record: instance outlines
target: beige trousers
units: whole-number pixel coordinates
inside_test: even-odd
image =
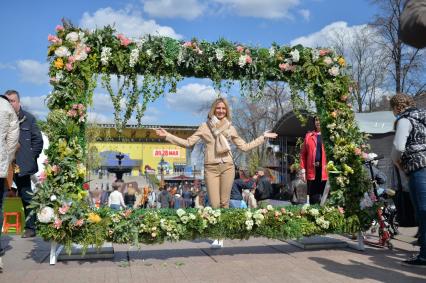
[[[231,190],[235,175],[235,169],[233,163],[219,163],[217,164],[204,164],[204,170],[205,180],[210,204],[212,208],[228,208]]]

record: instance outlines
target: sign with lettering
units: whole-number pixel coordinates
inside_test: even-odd
[[[167,157],[180,157],[180,150],[176,149],[154,149],[153,154],[154,157],[162,157],[160,156]]]

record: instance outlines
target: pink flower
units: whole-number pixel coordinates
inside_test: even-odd
[[[281,71],[293,71],[295,70],[295,66],[293,65],[287,64],[289,63],[282,63],[278,65],[280,66],[279,67]]]
[[[355,156],[356,155],[360,156],[362,153],[361,149],[357,147],[354,149]]]
[[[123,34],[118,34],[117,37],[120,41],[121,45],[127,47],[131,42],[132,44],[132,41],[124,36]]]
[[[84,111],[85,110],[85,106],[84,105],[80,103],[80,104],[77,105],[77,107],[80,111]]]
[[[183,46],[188,48],[191,47],[192,47],[192,42],[188,41],[184,43]]]
[[[56,82],[57,81],[56,77],[50,77],[50,81],[52,82]]]
[[[45,171],[42,171],[39,176],[39,182],[42,183],[47,179],[47,175]]]
[[[348,98],[348,95],[342,95],[340,98],[340,100],[345,102]]]
[[[73,67],[72,63],[67,63],[65,67],[67,71],[72,71]]]
[[[73,104],[72,109],[77,110],[78,108],[78,104]]]
[[[48,41],[49,41],[55,44],[61,44],[62,42],[62,40],[56,36],[49,34],[48,37]]]
[[[236,47],[237,52],[241,53],[242,52],[244,51],[244,47],[243,47],[239,45],[239,46]]]
[[[90,53],[91,52],[91,48],[88,46],[86,46],[85,51],[86,53]]]
[[[84,219],[80,219],[76,221],[75,226],[77,227],[81,227],[84,223]]]
[[[74,63],[76,59],[75,58],[74,56],[69,56],[68,58],[68,62],[72,64],[73,63]]]
[[[60,25],[57,25],[55,29],[57,30],[55,31],[63,31],[64,29],[64,27]]]
[[[64,215],[69,210],[70,206],[66,204],[63,204],[62,207],[59,208],[59,213]]]
[[[72,117],[76,117],[77,115],[77,111],[74,109],[72,109],[67,112],[67,116]]]
[[[54,222],[54,224],[53,224],[56,229],[60,229],[62,225],[62,220],[58,218],[56,218]]]
[[[252,62],[252,58],[248,55],[246,55],[246,63],[251,64]]]
[[[47,165],[48,163],[49,165],[49,162],[47,158],[43,161],[43,164]]]
[[[365,160],[369,159],[368,158],[368,154],[364,152],[362,152],[362,158]]]
[[[330,53],[330,50],[322,49],[320,51],[319,49],[319,54],[320,56],[324,56]]]
[[[344,208],[340,207],[338,207],[339,212],[342,214],[344,214],[345,210],[344,212]]]
[[[245,49],[245,51],[246,55],[250,55],[251,53],[249,49]]]
[[[52,168],[52,172],[54,172],[56,174],[60,171],[60,167],[57,165],[53,165]]]

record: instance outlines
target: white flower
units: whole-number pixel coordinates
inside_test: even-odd
[[[80,31],[78,34],[78,36],[81,42],[84,43],[88,40],[87,39],[84,32]]]
[[[320,55],[319,54],[319,50],[315,49],[312,49],[311,52],[312,57],[312,61],[315,62],[318,60]]]
[[[50,198],[51,202],[52,201],[58,200],[57,199],[56,195],[52,195]]]
[[[195,220],[196,218],[196,217],[192,212],[191,214],[190,212],[189,217],[191,220]]]
[[[275,55],[275,49],[272,45],[269,49],[269,56],[272,57]]]
[[[239,57],[239,61],[238,63],[241,68],[245,66],[246,62],[247,55],[242,55]]]
[[[43,207],[39,213],[37,213],[37,217],[40,222],[43,223],[48,223],[53,221],[55,217],[54,213],[54,209],[50,207]]]
[[[323,59],[324,63],[328,65],[332,64],[333,62],[332,58],[328,57],[330,56],[325,56]]]
[[[67,57],[71,55],[71,54],[67,47],[63,46],[60,47],[55,50],[55,55],[58,57]]]
[[[147,53],[148,57],[151,57],[152,55],[153,54],[151,49],[147,49],[149,50],[146,50],[146,55]]]
[[[253,220],[248,220],[246,221],[245,222],[247,231],[248,230],[252,230],[252,228],[254,224]]]
[[[224,50],[222,49],[216,49],[215,52],[216,58],[218,61],[222,61],[222,60],[224,56]]]
[[[87,59],[86,47],[88,46],[84,45],[86,44],[81,43],[77,44],[76,49],[74,51],[73,56],[74,56],[76,61],[82,61],[86,59]]]
[[[309,212],[312,216],[316,216],[319,215],[319,210],[314,208],[313,208],[309,210]]]
[[[337,76],[338,75],[340,70],[339,71],[339,67],[335,66],[331,68],[328,70],[328,73],[333,76]]]
[[[129,61],[129,65],[130,67],[134,67],[136,64],[138,60],[139,54],[139,49],[137,48],[133,48],[131,52]]]
[[[60,71],[58,72],[57,72],[55,76],[56,80],[57,81],[58,81],[62,80],[64,76],[63,77],[63,73],[64,72]]]
[[[66,40],[73,42],[77,42],[79,38],[79,34],[76,32],[71,32],[66,35]]]
[[[101,61],[102,65],[107,65],[111,55],[111,48],[109,47],[102,47],[101,54]]]
[[[176,212],[176,214],[180,217],[181,217],[185,214],[186,214],[185,210],[181,209],[178,209]]]
[[[267,205],[266,209],[270,211],[274,210],[273,206],[271,205]]]
[[[300,56],[299,51],[295,49],[296,50],[291,51],[290,54],[292,58],[293,63],[294,62],[298,62],[300,58]]]

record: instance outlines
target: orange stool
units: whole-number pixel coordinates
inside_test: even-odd
[[[9,228],[15,228],[15,230],[17,234],[21,232],[21,213],[19,212],[4,212],[4,216],[3,227],[4,233],[8,233]],[[16,221],[15,223],[9,223],[10,218],[13,218],[11,217],[15,217]]]

